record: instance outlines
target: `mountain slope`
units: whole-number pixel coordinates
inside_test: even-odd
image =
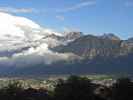
[[[77,74],[100,73],[132,73],[132,69],[133,63],[132,61],[133,57],[133,39],[131,38],[127,40],[122,40],[118,37],[113,34],[105,34],[101,36],[85,35],[81,32],[70,32],[58,33],[46,28],[44,28],[32,21],[26,18],[22,17],[14,16],[10,14],[0,12],[0,74],[3,75],[35,75],[58,74]]]
[[[86,36],[79,38],[65,46],[59,46],[55,48],[55,50],[62,53],[67,52],[72,52],[78,55],[87,58],[85,57],[92,59],[93,57],[100,56],[104,56],[102,57],[107,56],[119,56],[120,54],[120,50],[124,47],[121,47],[122,40],[115,40],[105,39],[90,35],[86,35]]]
[[[93,73],[102,74],[133,74],[132,69],[133,71],[133,61],[132,63],[133,55],[133,51],[131,50],[127,50],[131,47],[126,47],[122,44],[126,42],[128,45],[127,41],[129,40],[122,41],[124,40],[120,40],[118,41],[114,40],[102,39],[98,37],[90,35],[89,35],[78,38],[74,41],[69,43],[68,45],[62,46],[62,45],[58,47],[54,48],[60,50],[57,52],[63,52],[68,53],[72,52],[78,55],[84,59],[69,61],[62,61],[53,63],[49,65],[43,64],[33,65],[29,67],[25,67],[19,68],[9,71],[9,73],[4,73],[5,75],[18,76],[25,76],[32,75],[37,77],[48,75],[68,74],[95,74]],[[95,49],[98,53],[95,54],[95,52],[92,53],[88,48],[91,49]],[[84,52],[85,50],[89,50],[87,51],[89,52]],[[96,56],[91,56],[90,58],[90,55],[94,55]],[[78,47],[76,46],[80,46],[80,48]]]

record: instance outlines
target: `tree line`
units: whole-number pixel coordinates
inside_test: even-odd
[[[59,79],[56,85],[55,84],[55,89],[52,91],[42,88],[37,89],[31,88],[30,87],[26,89],[22,87],[21,83],[17,82],[15,82],[8,84],[9,85],[0,89],[0,100],[133,100],[133,81],[128,78],[121,78],[116,81],[112,86],[108,87],[106,86],[93,83],[88,78],[84,77],[75,76],[71,76],[66,80]]]

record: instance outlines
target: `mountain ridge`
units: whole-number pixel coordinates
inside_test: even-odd
[[[124,41],[114,34],[110,33],[107,33],[100,36],[96,36],[89,34],[85,35],[84,33],[80,32],[67,32],[61,33],[53,31],[53,30],[42,27],[33,21],[24,17],[14,16],[13,15],[0,12],[0,48],[0,73],[4,75],[17,75],[17,72],[19,75],[38,74],[61,74],[66,73],[70,74],[77,73],[75,74],[88,73],[104,73],[122,72],[126,71],[127,72],[132,73],[132,69],[133,63],[132,61],[133,57],[133,39],[132,37]],[[8,25],[11,26],[8,31]]]
[[[85,58],[83,59],[78,59],[76,60],[74,59],[70,61],[65,61],[67,60],[55,62],[51,64],[47,65],[48,64],[40,64],[24,67],[18,68],[14,68],[14,70],[10,70],[9,72],[10,67],[8,70],[8,74],[7,72],[3,74],[2,72],[1,74],[9,76],[22,76],[35,75],[40,76],[47,75],[51,75],[70,74],[110,74],[119,74],[117,73],[123,74],[121,73],[128,74],[133,74],[132,72],[133,68],[132,69],[133,63],[132,61],[133,57],[133,50],[130,46],[130,51],[129,49],[127,45],[126,45],[127,47],[125,47],[125,41],[128,45],[128,40],[115,40],[102,39],[97,36],[90,35],[86,35],[79,38],[78,38],[74,41],[71,42],[66,45],[61,45],[61,47],[72,45],[76,41],[76,44],[80,40],[80,42],[81,44],[85,44],[85,42],[87,42],[86,44],[85,47],[89,44],[88,48],[92,47],[93,48],[92,51],[87,49],[89,51],[84,54],[86,56],[80,55],[78,56],[83,57]],[[105,45],[106,46],[107,52],[105,49],[104,55],[97,55],[94,53],[97,52],[93,49],[100,49],[102,48],[104,52]],[[115,53],[113,52],[114,54],[115,55],[110,55],[107,51],[111,49],[113,51],[114,47],[116,49]],[[72,53],[77,54],[79,53],[73,53],[76,52],[76,50],[75,49]],[[76,46],[72,46],[70,48],[73,49]],[[88,57],[87,53],[90,53],[89,57]],[[95,43],[100,43],[100,44],[95,45]],[[54,49],[55,51],[55,47],[51,49]],[[88,41],[86,41],[83,40],[85,39]],[[104,42],[107,43],[107,44],[104,44]],[[99,41],[103,41],[101,43]],[[111,44],[110,46],[109,44],[110,42]],[[90,44],[88,43],[91,43],[91,47]],[[64,53],[64,50],[63,52],[60,53]],[[82,43],[81,41],[84,41]],[[81,48],[82,46],[80,44]],[[67,52],[68,53],[66,50],[65,53]],[[96,56],[94,57],[95,54]],[[106,41],[108,40],[108,42]],[[94,41],[94,45],[93,43]],[[78,43],[77,45],[79,45]],[[118,48],[118,52],[117,50]],[[60,52],[59,50],[58,52]],[[109,52],[111,52],[110,50]],[[81,54],[80,52],[79,54]],[[108,55],[106,55],[107,53]],[[70,51],[69,52],[70,54]],[[117,54],[119,55],[116,55]]]

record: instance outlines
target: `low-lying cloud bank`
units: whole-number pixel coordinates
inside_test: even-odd
[[[54,63],[58,61],[69,60],[71,60],[79,58],[79,57],[71,53],[61,53],[55,52],[49,49],[48,39],[46,43],[44,39],[46,36],[53,34],[57,36],[63,36],[63,34],[58,33],[48,29],[43,28],[39,25],[32,21],[26,18],[22,17],[15,16],[5,13],[0,12],[0,53],[0,65],[7,66],[22,67],[34,65],[39,64],[49,64]],[[51,38],[51,41],[49,38],[49,43],[53,42]],[[55,40],[59,42],[61,41]],[[54,45],[56,44],[54,43],[53,43]]]

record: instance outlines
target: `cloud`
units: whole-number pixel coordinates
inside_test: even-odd
[[[95,5],[96,3],[96,1],[94,0],[85,0],[72,6],[66,7],[67,8],[62,8],[52,9],[54,8],[48,9],[43,9],[29,8],[17,8],[9,6],[0,6],[0,12],[13,13],[34,13],[43,14],[58,13],[63,13],[77,10],[85,7],[89,7]],[[64,16],[57,15],[56,18],[63,21],[64,20]]]
[[[96,3],[96,1],[92,0],[86,0],[84,1],[83,1],[72,6],[64,8],[55,9],[51,9],[50,11],[47,9],[43,9],[29,8],[18,8],[7,6],[1,6],[0,8],[0,12],[13,13],[38,13],[42,14],[57,13],[63,13],[77,10],[85,7],[89,7],[95,5]],[[58,15],[57,14],[56,18],[63,21],[64,20],[64,16]]]
[[[60,15],[57,15],[56,18],[62,21],[66,20],[65,19],[65,17]]]
[[[0,7],[0,12],[13,13],[36,13],[38,11],[36,9],[32,8],[21,8],[7,7]]]
[[[63,34],[55,32],[49,29],[44,28],[37,24],[33,21],[24,17],[15,16],[13,15],[1,12],[0,13],[0,55],[0,66],[4,66],[10,67],[8,66],[15,67],[26,67],[34,65],[43,64],[51,64],[60,61],[72,61],[79,58],[77,55],[70,53],[59,53],[55,51],[53,51],[48,47],[58,45],[58,41],[59,43],[63,43],[60,40],[48,37],[49,35],[53,34],[59,36],[64,36]]]
[[[73,11],[86,7],[92,6],[96,4],[96,1],[92,1],[88,0],[90,1],[86,1],[73,5],[73,6],[62,9],[57,9],[56,12],[60,12],[61,13]]]
[[[0,65],[4,65],[6,67],[13,67],[11,66],[18,67],[25,67],[41,64],[50,64],[60,61],[71,61],[75,59],[79,59],[79,56],[76,55],[71,53],[60,53],[54,52],[48,49],[47,44],[43,43],[45,44],[42,44],[36,48],[32,47],[25,51],[20,53],[16,53],[11,57],[0,57]]]
[[[63,31],[68,32],[80,32],[81,30],[79,28],[71,27],[63,27]]]

